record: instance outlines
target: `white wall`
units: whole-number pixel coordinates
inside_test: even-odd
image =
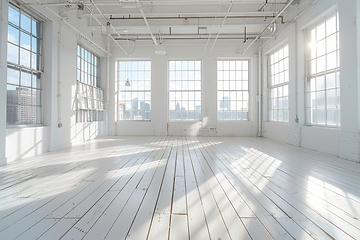
[[[0,77],[0,134],[0,166],[7,164],[6,153],[6,141],[5,137],[1,137],[6,135],[6,88],[7,70],[6,66],[7,62],[7,45],[2,43],[6,43],[7,39],[7,23],[6,19],[7,13],[7,0],[1,0],[0,5]]]
[[[220,43],[216,45],[211,53],[204,53],[204,48],[205,44],[198,45],[194,43],[186,45],[178,45],[170,41],[164,43],[167,53],[166,55],[156,55],[154,52],[155,49],[153,45],[147,46],[137,46],[134,52],[129,55],[124,54],[118,47],[113,46],[112,51],[115,56],[111,59],[114,63],[118,60],[148,59],[152,61],[152,86],[151,121],[146,122],[136,121],[116,121],[114,128],[110,131],[117,135],[201,135],[224,136],[256,136],[257,132],[257,121],[258,113],[256,100],[257,90],[257,55],[253,53],[256,46],[243,55],[239,55],[239,44],[233,44],[225,45]],[[202,117],[201,121],[168,122],[168,60],[176,59],[196,59],[202,61]],[[250,121],[232,122],[217,122],[216,78],[217,74],[216,69],[217,59],[245,59],[250,60],[250,107]],[[113,75],[111,85],[115,86],[115,82],[116,76]],[[116,100],[116,94],[114,91],[111,98]],[[115,105],[112,106],[116,109]]]
[[[79,43],[83,46],[102,58],[105,56],[103,49],[105,49],[104,37],[98,32],[93,32],[87,27],[87,23],[85,19],[80,20],[75,17],[76,11],[71,12],[68,17],[61,22],[55,14],[59,11],[39,6],[34,6],[45,17],[43,42],[44,48],[44,73],[42,76],[43,96],[42,94],[43,116],[43,126],[19,127],[10,127],[6,129],[6,155],[9,162],[26,157],[34,156],[45,152],[50,151],[75,144],[102,136],[107,135],[107,122],[80,123],[76,123],[76,76],[77,44]],[[106,71],[102,71],[101,82],[101,87],[106,88]],[[74,26],[81,31],[74,30]],[[102,61],[103,66],[106,62]]]
[[[304,0],[301,5],[297,6],[288,16],[285,21],[296,20],[290,24],[276,36],[276,40],[272,40],[265,44],[263,48],[263,57],[266,58],[266,54],[270,52],[280,44],[288,43],[290,47],[290,80],[289,84],[290,92],[290,116],[289,123],[276,123],[267,121],[267,108],[264,109],[263,135],[266,137],[289,143],[311,149],[336,155],[349,160],[358,161],[360,160],[359,148],[360,144],[359,127],[359,87],[358,83],[359,75],[358,64],[359,54],[354,54],[354,52],[359,52],[359,43],[358,34],[359,28],[356,24],[356,19],[359,15],[360,9],[358,1],[354,0],[347,1],[337,0],[322,1]],[[337,10],[339,11],[340,37],[340,47],[341,107],[341,127],[337,128],[333,128],[314,126],[306,126],[305,104],[305,56],[306,46],[304,34],[304,30],[313,23],[320,20],[329,13]],[[264,77],[263,82],[264,92],[267,93],[266,80],[267,82],[266,74],[267,70],[266,65],[266,60],[262,67]],[[295,116],[299,117],[299,123],[294,122]],[[266,106],[267,97],[264,96],[263,101]]]

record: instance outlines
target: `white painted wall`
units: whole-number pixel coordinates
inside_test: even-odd
[[[163,42],[168,54],[160,56],[154,53],[155,49],[153,45],[147,46],[137,46],[133,53],[127,56],[117,47],[113,46],[112,51],[114,54],[113,60],[115,66],[117,60],[121,59],[124,60],[148,59],[152,61],[152,92],[151,121],[146,122],[136,121],[116,121],[112,132],[117,135],[190,135],[235,136],[256,136],[257,132],[257,118],[258,116],[256,99],[257,91],[257,57],[254,53],[254,48],[250,48],[250,50],[243,55],[239,55],[239,44],[222,45],[222,44],[216,45],[211,53],[204,53],[204,42],[200,45],[192,44],[180,46],[172,42]],[[178,59],[196,59],[202,61],[202,70],[203,74],[202,85],[202,117],[201,121],[168,122],[168,60],[175,60]],[[216,69],[217,59],[246,59],[250,60],[250,108],[250,121],[232,122],[217,122],[217,112],[216,87],[217,89],[216,78],[217,74]],[[111,85],[115,86],[116,76],[113,75]],[[116,93],[113,93],[112,99],[116,99]],[[115,103],[113,106],[116,111]]]
[[[8,2],[5,0],[1,0],[0,5],[0,77],[1,75],[0,82],[0,166],[7,164],[6,153],[6,138],[5,140],[6,132],[6,88],[7,70],[6,66],[7,62],[7,45],[2,43],[6,43],[7,39],[7,22],[6,18],[8,10],[7,11]]]

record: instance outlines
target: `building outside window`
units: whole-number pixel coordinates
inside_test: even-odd
[[[200,60],[174,60],[169,62],[169,120],[172,121],[197,120],[201,120],[201,91],[202,69]]]
[[[39,19],[29,12],[9,4],[8,11],[8,27],[7,56],[7,125],[33,125],[42,124],[42,86],[41,82],[42,66],[42,24]]]
[[[249,108],[249,60],[218,60],[217,63],[217,116],[218,120],[248,120]]]
[[[269,93],[269,121],[285,122],[289,122],[289,86],[288,88],[289,80],[289,49],[287,44],[286,46],[278,50],[270,55],[270,70]]]
[[[132,60],[130,61],[118,61],[118,72],[117,74],[118,78],[117,84],[118,84],[117,117],[118,120],[132,120],[147,121],[151,120],[151,61],[145,60]]]
[[[307,124],[333,126],[340,126],[341,122],[340,115],[340,82],[339,45],[339,26],[338,15],[337,13],[316,24],[309,32],[308,39],[310,44],[310,48],[307,60],[307,103]]]
[[[100,58],[86,49],[79,44],[77,47],[77,96],[78,102],[77,106],[76,119],[77,123],[91,122],[98,121],[103,121],[105,116],[104,101],[104,90],[100,88]]]

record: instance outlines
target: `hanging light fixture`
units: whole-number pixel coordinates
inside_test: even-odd
[[[166,51],[164,47],[160,42],[157,46],[156,44],[155,53],[159,55],[163,55],[166,54]]]
[[[127,66],[128,62],[125,62],[125,67],[126,77],[127,79],[125,83],[125,86],[130,87],[128,86],[132,86],[131,85],[129,81],[128,76]]]

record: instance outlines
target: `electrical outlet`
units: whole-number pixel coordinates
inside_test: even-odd
[[[58,128],[61,128],[62,127],[62,123],[59,123],[58,126]]]

